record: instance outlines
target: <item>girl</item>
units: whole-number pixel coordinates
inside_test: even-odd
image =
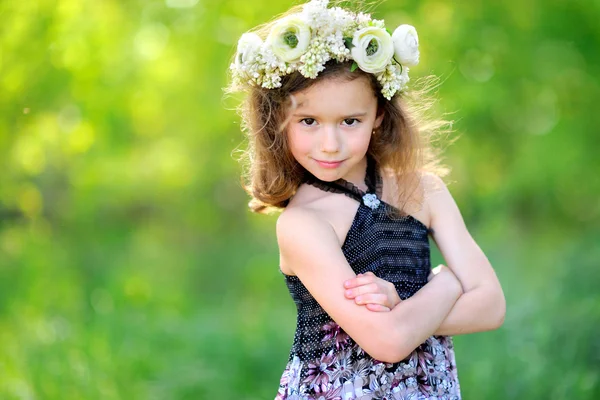
[[[491,265],[467,231],[457,206],[439,176],[444,174],[426,140],[430,132],[444,123],[420,124],[407,100],[408,67],[418,64],[418,38],[413,26],[401,25],[390,35],[383,22],[367,15],[328,5],[326,0],[315,0],[293,9],[275,21],[241,37],[232,66],[232,90],[247,90],[242,116],[249,143],[247,155],[247,190],[252,197],[250,207],[255,212],[283,209],[276,226],[280,255],[280,269],[299,312],[293,345],[280,384],[276,399],[460,399],[460,393],[451,335],[495,329],[502,324],[505,310],[504,296]],[[449,267],[441,266],[431,273],[428,237],[435,241]]]

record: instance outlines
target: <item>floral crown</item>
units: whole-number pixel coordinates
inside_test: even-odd
[[[417,65],[419,61],[418,36],[415,28],[409,25],[400,25],[392,34],[385,27],[383,20],[372,19],[368,13],[354,13],[339,7],[327,8],[328,0],[312,0],[304,5],[302,11],[282,18],[273,24],[265,42],[255,33],[249,32],[243,34],[239,40],[235,60],[230,67],[235,85],[247,85],[271,89],[281,87],[281,77],[297,71],[307,78],[316,78],[319,73],[325,69],[325,63],[331,59],[341,62],[353,60],[351,72],[358,68],[376,76],[382,87],[382,95],[389,100],[398,92],[405,88],[409,80],[408,73],[409,67]]]

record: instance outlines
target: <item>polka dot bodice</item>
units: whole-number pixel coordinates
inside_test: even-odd
[[[390,396],[395,393],[424,395],[430,393],[448,394],[448,399],[460,399],[451,338],[433,336],[418,348],[403,362],[392,364],[384,364],[368,356],[328,315],[296,276],[284,275],[291,296],[297,307],[297,326],[287,365],[281,380],[277,399],[316,399],[325,394],[322,398],[363,398],[357,393],[370,393],[368,398],[404,398]],[[371,197],[347,181],[324,182],[310,175],[305,182],[323,190],[344,194],[355,199],[360,203],[341,249],[349,264],[356,274],[371,271],[377,276],[394,284],[401,299],[410,297],[426,284],[430,268],[429,228],[412,216],[392,217],[393,206],[381,200],[381,179],[372,162],[368,163],[365,182]],[[420,359],[426,356],[432,367],[418,366]],[[427,375],[432,371],[436,379]],[[380,397],[373,390],[375,384]]]

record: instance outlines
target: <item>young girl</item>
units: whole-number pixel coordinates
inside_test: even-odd
[[[250,206],[256,212],[283,209],[276,226],[280,255],[280,268],[298,310],[296,331],[291,352],[280,382],[277,399],[460,399],[460,393],[451,335],[495,329],[502,325],[505,309],[504,296],[491,265],[468,232],[456,204],[439,176],[444,173],[427,142],[428,133],[442,124],[420,124],[407,101],[408,67],[418,64],[418,40],[415,28],[403,24],[390,34],[382,21],[338,7],[328,8],[327,0],[315,0],[293,9],[275,21],[241,37],[232,66],[232,90],[242,89],[248,92],[242,115],[249,142],[247,157],[247,189],[252,198]],[[428,237],[433,238],[448,265],[431,271]]]

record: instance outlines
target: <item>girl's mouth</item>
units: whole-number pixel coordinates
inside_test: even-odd
[[[315,160],[321,167],[326,168],[336,168],[344,161],[326,161],[316,160],[315,158]]]

